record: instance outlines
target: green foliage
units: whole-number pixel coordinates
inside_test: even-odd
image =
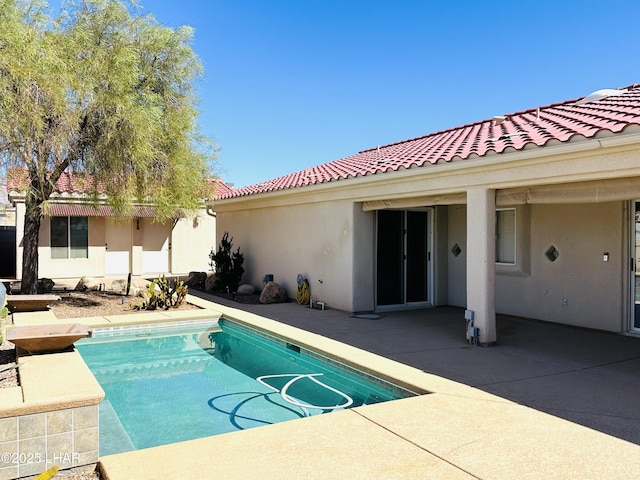
[[[72,0],[64,2],[61,16],[53,17],[47,2],[39,0],[0,0],[0,163],[0,167],[24,167],[26,196],[25,232],[30,231],[27,224],[36,222],[63,171],[70,170],[88,175],[75,177],[95,203],[104,193],[116,211],[123,214],[136,202],[153,203],[160,219],[167,219],[178,210],[193,211],[210,195],[208,184],[203,181],[215,156],[213,144],[198,132],[194,82],[202,74],[202,66],[190,45],[194,33],[190,27],[171,28],[160,24],[150,15],[137,14],[134,0]],[[35,243],[35,248],[25,248],[25,255],[37,256],[37,229],[25,237],[25,241]],[[26,258],[23,263],[25,269],[35,268],[37,279],[37,258]],[[32,275],[28,273],[22,280],[30,284]]]
[[[7,303],[7,294],[6,289],[4,286],[4,284],[0,283],[0,320],[6,318],[9,313],[9,311]]]
[[[179,281],[169,282],[164,275],[155,279],[148,285],[145,298],[140,304],[133,307],[134,310],[155,310],[160,309],[167,310],[171,308],[177,308],[184,303],[188,292],[188,288],[183,281]]]
[[[243,264],[244,260],[244,255],[240,253],[239,246],[236,251],[232,253],[232,244],[233,238],[229,239],[229,233],[225,232],[218,247],[217,252],[212,249],[209,255],[211,267],[218,277],[219,287],[224,291],[231,293],[236,293],[244,272]]]

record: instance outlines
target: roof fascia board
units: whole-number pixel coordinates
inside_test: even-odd
[[[354,197],[355,201],[372,202],[383,200],[396,201],[405,198],[424,197],[426,192],[438,204],[443,203],[436,197],[451,195],[460,192],[465,192],[471,187],[491,188],[496,190],[595,181],[606,179],[615,179],[640,176],[640,166],[634,154],[634,149],[624,146],[610,149],[607,153],[612,162],[601,162],[601,150],[597,149],[580,150],[554,157],[534,158],[502,165],[493,164],[495,168],[477,165],[478,168],[460,169],[454,174],[449,174],[443,178],[447,180],[444,188],[438,185],[436,175],[422,181],[423,188],[409,188],[406,182],[397,184],[395,190],[388,188],[384,191],[378,188],[367,196]],[[594,169],[593,165],[614,165],[614,167],[603,170]],[[571,165],[570,171],[561,172],[559,167]]]

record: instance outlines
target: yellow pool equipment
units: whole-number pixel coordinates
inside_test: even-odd
[[[304,278],[302,274],[298,274],[297,279],[297,286],[296,299],[298,304],[303,305],[307,305],[310,301],[310,297],[309,284],[306,278]]]

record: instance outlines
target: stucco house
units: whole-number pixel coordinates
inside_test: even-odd
[[[214,204],[219,232],[229,231],[245,256],[245,280],[259,286],[269,273],[295,297],[296,277],[300,272],[309,280],[312,299],[326,302],[327,306],[353,312],[449,305],[465,307],[465,316],[473,319],[481,343],[490,344],[496,340],[496,312],[627,334],[640,334],[640,285],[635,267],[640,255],[640,84],[621,89],[599,91],[589,96],[504,115],[371,149],[350,156],[255,185],[223,192]]]
[[[56,192],[51,196],[49,208],[42,220],[39,237],[39,276],[59,279],[85,276],[102,277],[125,277],[130,273],[143,276],[168,275],[184,275],[191,271],[200,271],[208,269],[209,253],[216,244],[216,221],[212,211],[204,206],[193,219],[181,216],[162,222],[156,220],[154,207],[150,205],[135,205],[126,218],[116,216],[112,208],[103,202],[96,207],[89,203],[84,188],[86,181],[66,170],[56,184]],[[22,271],[22,239],[24,230],[25,194],[20,175],[16,175],[7,185],[9,199],[16,207],[16,276],[19,281]],[[216,185],[217,194],[221,195],[230,188],[220,181]]]

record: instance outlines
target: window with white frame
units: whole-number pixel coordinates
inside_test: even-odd
[[[51,258],[54,259],[84,259],[88,258],[88,217],[51,217],[50,222]]]
[[[503,264],[515,265],[516,261],[516,209],[501,209],[496,211],[496,263]]]

